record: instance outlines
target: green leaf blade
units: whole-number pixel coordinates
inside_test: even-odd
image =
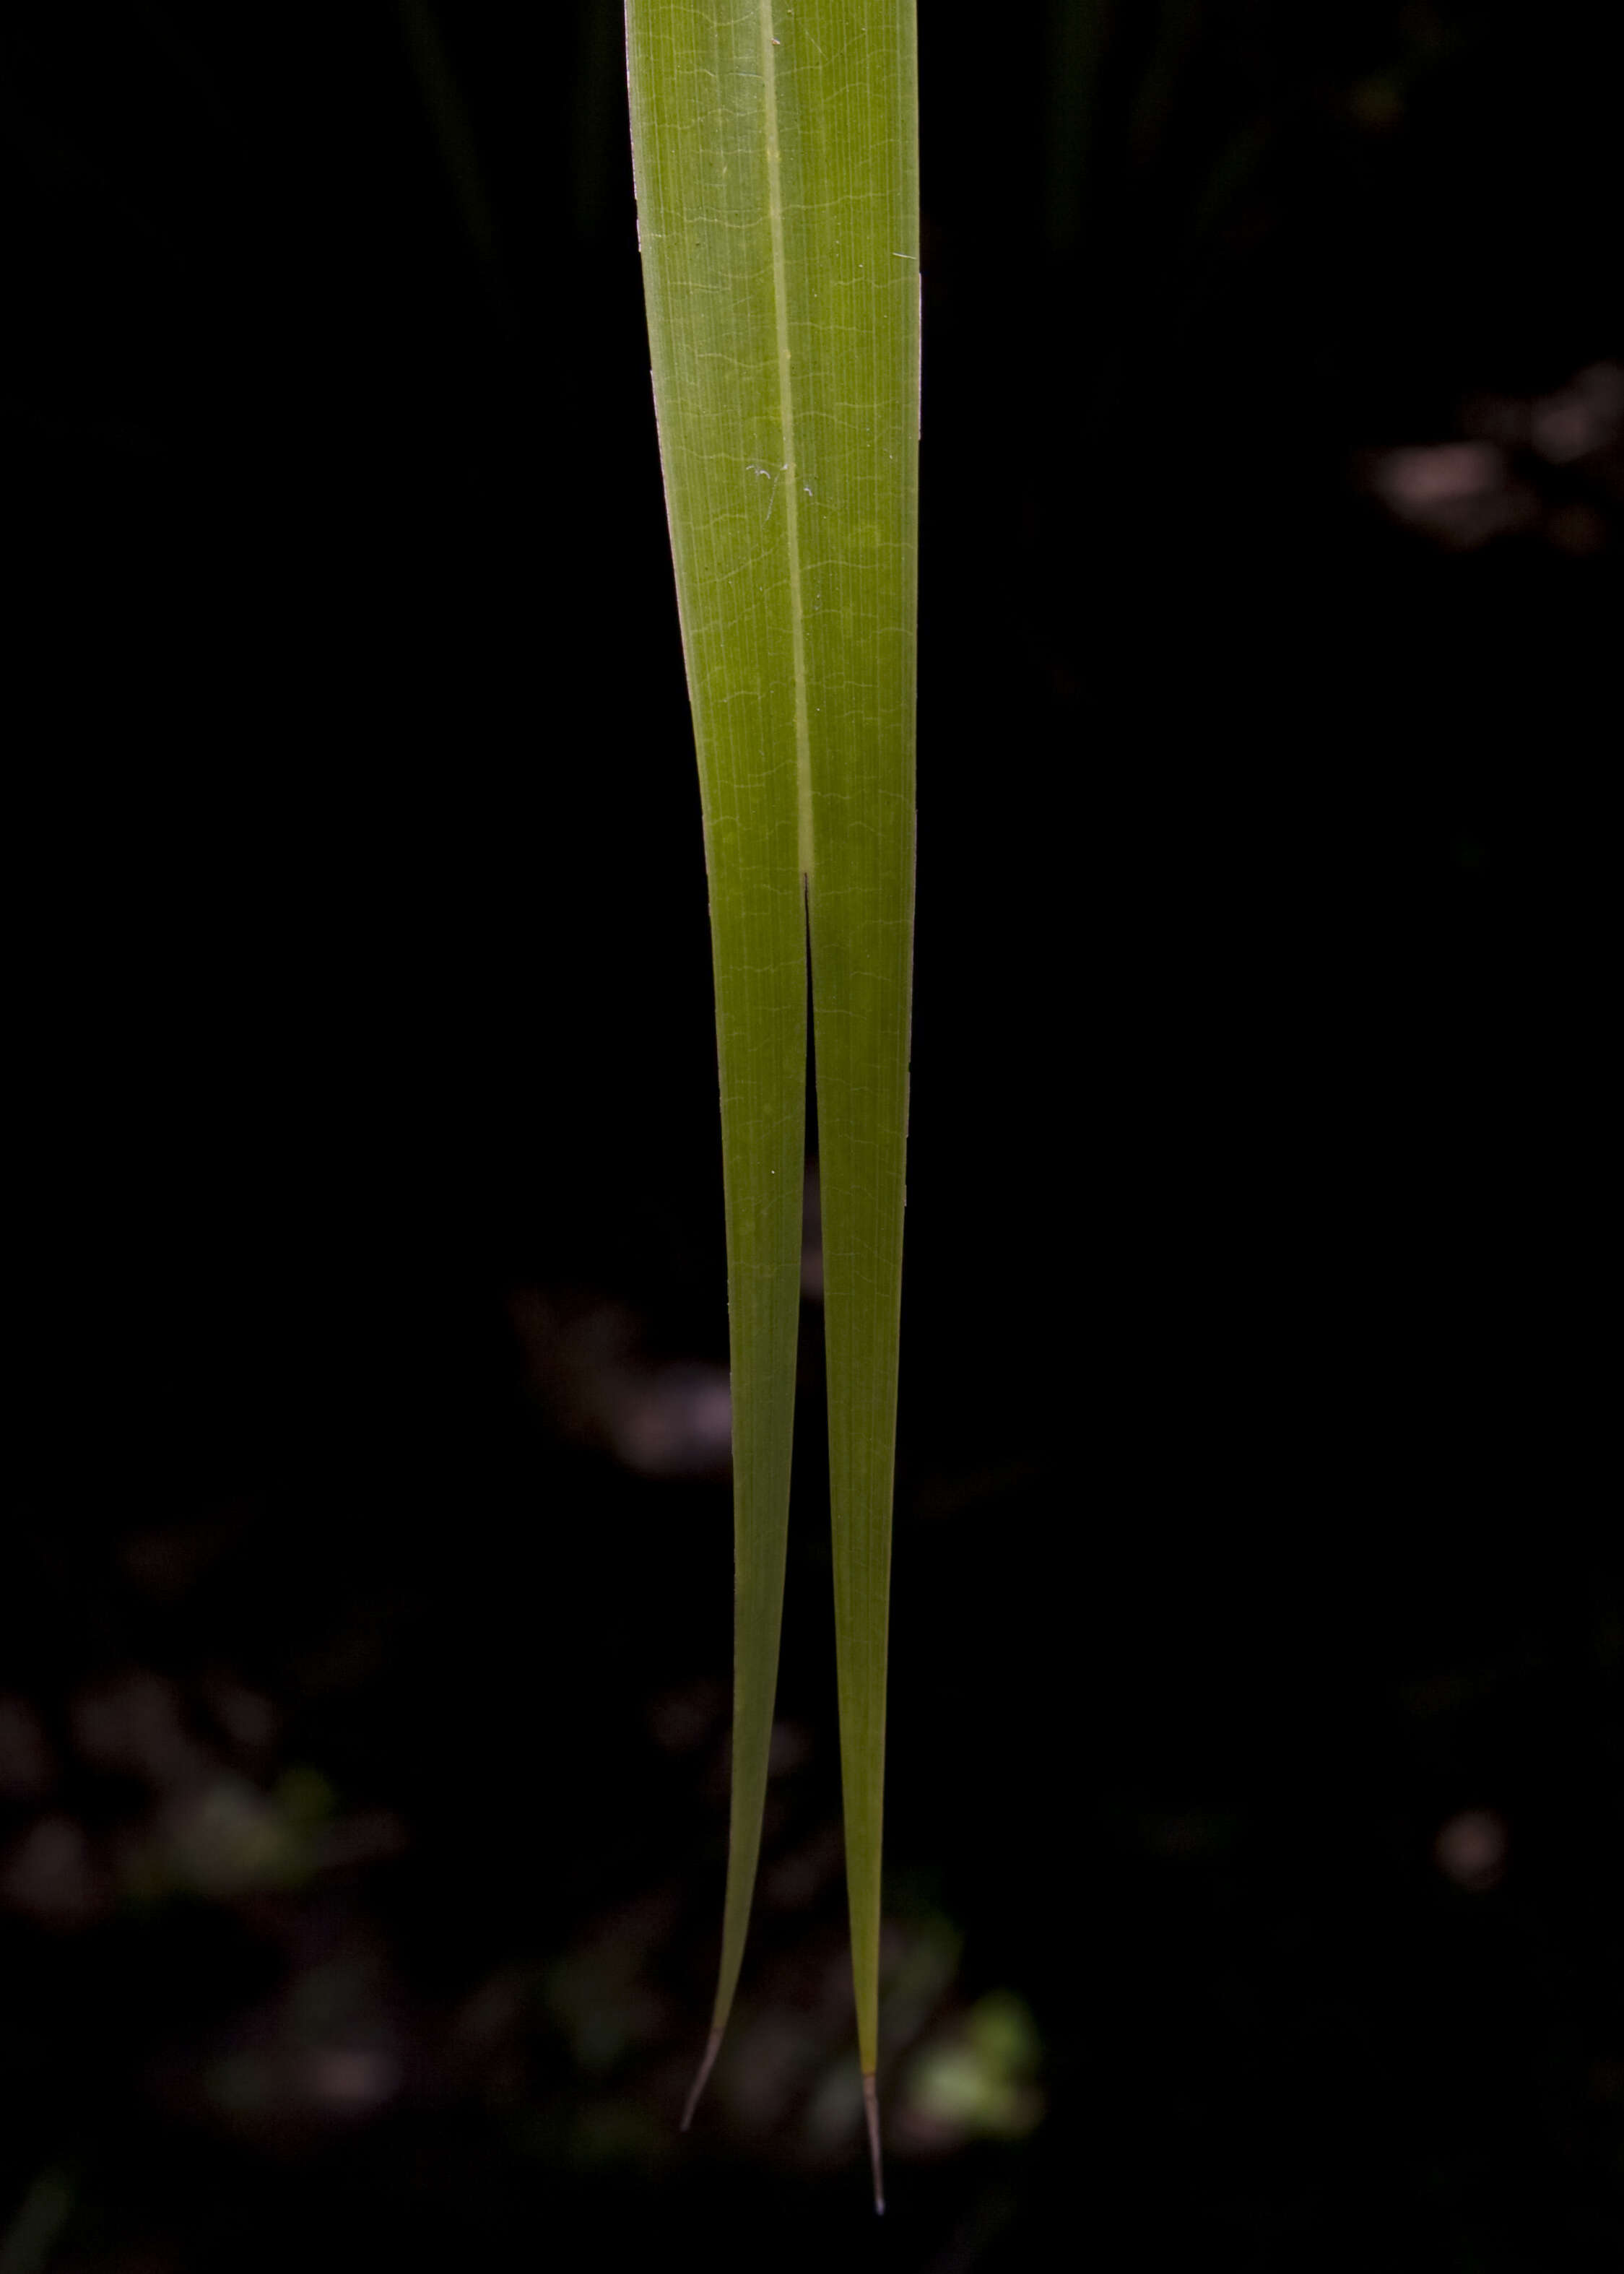
[[[885,1672],[912,945],[919,321],[916,85],[913,0],[756,0],[723,14],[703,0],[628,0],[628,59],[641,237],[657,407],[705,819],[722,1085],[734,1398],[736,1578],[734,1786],[724,1949],[711,2050],[733,1994],[759,1846],[784,1566],[804,1133],[806,949],[809,924],[818,1073],[841,1741],[860,2049],[866,2075],[876,2065]]]
[[[793,270],[816,282],[796,312],[792,344],[808,400],[800,422],[808,499],[806,644],[813,709],[813,859],[808,893],[817,1086],[838,1668],[847,1871],[861,2064],[867,2078],[876,2071],[886,1669],[907,1109],[914,894],[919,327],[917,109],[914,8],[901,5],[797,8],[799,67],[816,44],[822,67],[797,87],[795,169],[808,193],[788,202]]]
[[[689,0],[630,0],[627,18],[634,153],[655,395],[685,658],[695,724],[710,894],[722,1115],[733,1403],[735,1561],[733,1759],[722,1959],[703,2083],[736,1992],[759,1851],[776,1683],[787,1525],[799,1305],[806,1088],[806,946],[801,855],[801,777],[792,567],[779,487],[783,448],[778,300],[757,12],[722,19]]]

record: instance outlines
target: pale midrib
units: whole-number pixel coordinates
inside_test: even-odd
[[[776,82],[776,54],[771,0],[760,0],[769,193],[769,216],[776,328],[780,417],[784,459],[781,475],[787,506],[783,522],[788,550],[796,750],[800,869],[805,884],[809,890],[813,870],[814,837],[809,723],[799,536],[799,486],[794,431],[793,397]]]

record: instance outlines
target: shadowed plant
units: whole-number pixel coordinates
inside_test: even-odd
[[[655,398],[705,828],[720,1075],[733,1413],[735,1600],[733,1765],[722,1955],[712,2028],[686,2125],[720,2044],[739,1977],[761,1840],[778,1650],[790,1483],[805,1142],[808,947],[819,1124],[838,1674],[847,1872],[858,2035],[877,2208],[883,2208],[876,2085],[885,1683],[907,1093],[914,851],[914,760],[919,361],[917,101],[913,0],[628,0],[627,17],[634,159]]]

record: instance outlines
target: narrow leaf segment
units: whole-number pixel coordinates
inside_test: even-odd
[[[880,2204],[876,2071],[883,1772],[913,929],[919,315],[916,70],[912,0],[627,0],[633,146],[657,413],[700,778],[710,888],[721,1092],[733,1373],[735,1520],[735,1696],[730,1849],[718,1998],[695,2100],[720,2041],[739,1977],[761,1839],[780,1627],[793,1428],[805,1123],[807,950],[809,938],[817,1073],[840,1735],[859,2049]]]

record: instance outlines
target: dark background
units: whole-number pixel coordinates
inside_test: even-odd
[[[925,350],[917,997],[890,1751],[885,2226],[867,2211],[844,1935],[816,1301],[808,1299],[779,1748],[758,1914],[729,2046],[692,2135],[674,2131],[713,1990],[725,1847],[730,1566],[722,1223],[703,855],[648,381],[617,13],[603,4],[107,5],[13,6],[0,30],[4,296],[12,1404],[0,1615],[0,2274],[132,2274],[671,2255],[808,2268],[836,2252],[933,2274],[1051,2263],[1602,2274],[1624,2247],[1624,1613],[1613,1469],[1596,1451],[1611,1314],[1600,1115],[1624,487],[1620,56],[1593,4],[1182,0],[923,13]]]

